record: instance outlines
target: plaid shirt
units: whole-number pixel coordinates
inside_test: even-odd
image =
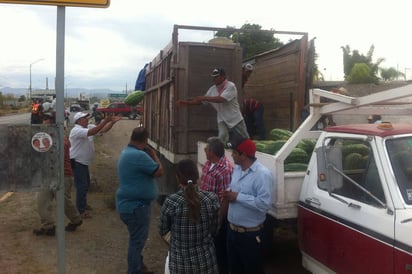
[[[201,182],[201,189],[207,191],[213,192],[217,194],[221,191],[226,190],[230,184],[233,167],[230,161],[224,156],[219,159],[218,163],[211,168],[212,163],[209,161],[206,162],[202,169]]]
[[[189,220],[188,207],[184,197],[184,192],[180,189],[177,193],[169,195],[166,199],[161,209],[158,227],[160,235],[164,235],[171,230],[170,248],[169,251],[169,265],[170,273],[175,274],[189,273],[204,274],[217,274],[218,272],[213,236],[217,233],[218,221],[219,201],[217,195],[211,192],[199,190],[199,196],[201,207],[200,218],[198,222],[194,223]]]
[[[253,113],[254,111],[262,106],[262,104],[258,101],[254,99],[250,98],[246,99],[244,99],[243,102],[242,109],[244,114],[249,115]]]

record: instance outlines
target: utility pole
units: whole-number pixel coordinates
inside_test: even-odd
[[[44,60],[44,58],[40,58],[42,59],[39,59],[30,63],[30,77],[29,92],[29,96],[31,100],[32,98],[32,65],[33,65],[43,60]]]

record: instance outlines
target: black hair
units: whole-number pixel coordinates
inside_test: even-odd
[[[211,137],[207,139],[207,142],[209,150],[213,152],[216,156],[220,157],[220,158],[224,156],[225,151],[223,142],[217,137]]]
[[[180,184],[184,186],[184,196],[189,209],[189,220],[196,223],[200,217],[200,200],[197,186],[197,182],[199,179],[199,172],[196,163],[192,160],[186,159],[180,161],[177,165],[177,177]]]
[[[133,129],[132,134],[130,140],[132,141],[136,141],[141,142],[146,141],[149,135],[147,129],[143,127],[138,127]]]

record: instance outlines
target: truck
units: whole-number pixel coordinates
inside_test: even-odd
[[[265,104],[264,119],[268,133],[273,127],[294,131],[292,135],[275,155],[257,152],[257,159],[270,169],[274,175],[273,200],[265,226],[269,231],[281,226],[296,228],[304,267],[313,273],[410,273],[412,268],[412,238],[406,233],[412,229],[412,204],[411,183],[407,181],[408,175],[396,170],[398,161],[407,162],[409,155],[394,156],[394,149],[400,142],[405,148],[396,149],[397,154],[408,151],[405,147],[412,143],[412,127],[405,124],[350,124],[327,128],[323,131],[312,130],[323,115],[338,115],[354,117],[354,121],[361,117],[365,123],[368,116],[374,114],[411,115],[410,111],[402,102],[387,102],[410,96],[412,90],[410,86],[357,98],[312,88],[314,41],[309,41],[307,33],[287,33],[300,37],[279,48],[242,60],[242,47],[235,43],[210,41],[199,43],[178,41],[178,29],[219,31],[224,29],[175,25],[171,43],[160,52],[147,67],[143,117],[142,123],[149,131],[149,144],[157,150],[166,173],[159,181],[159,203],[167,195],[177,190],[174,167],[179,160],[189,158],[196,160],[200,170],[206,159],[204,153],[205,142],[208,137],[217,135],[215,111],[206,105],[192,108],[176,108],[175,100],[203,95],[212,83],[209,75],[213,68],[220,67],[225,68],[229,79],[237,85],[240,101],[244,97],[254,97]],[[316,144],[306,171],[285,171],[285,160],[293,150],[303,139],[315,140]],[[240,90],[241,66],[246,63],[253,64],[255,69],[244,90]],[[322,103],[319,98],[324,98],[335,103]],[[231,153],[228,149],[226,156],[231,160]],[[309,116],[302,115],[307,107]]]
[[[100,113],[101,113],[103,117],[107,114],[121,115],[128,118],[129,119],[133,120],[137,118],[138,116],[142,114],[143,110],[141,105],[135,106],[130,106],[126,104],[123,102],[112,102],[106,107],[96,108],[95,112]]]
[[[296,220],[299,244],[302,255],[302,265],[312,273],[412,273],[412,238],[410,234],[412,227],[412,170],[410,166],[412,159],[412,124],[383,122],[379,124],[346,124],[329,127],[322,131],[312,130],[322,115],[337,114],[366,117],[374,113],[393,115],[411,115],[412,100],[404,98],[412,96],[412,85],[405,86],[361,97],[346,96],[319,89],[310,90],[310,114],[275,155],[257,152],[257,159],[272,171],[275,178],[273,189],[273,203],[267,217],[278,222]],[[304,139],[317,139],[307,170],[299,172],[285,172],[285,160],[294,148]],[[198,162],[201,167],[206,161],[203,151],[205,142],[198,142]],[[320,103],[321,96],[336,101],[327,105]],[[226,156],[230,159],[230,151],[226,151]]]
[[[215,68],[223,68],[229,80],[235,83],[238,88],[238,96],[240,101],[245,95],[241,88],[241,75],[243,62],[242,58],[243,52],[242,47],[228,39],[214,38],[206,42],[179,41],[179,35],[181,31],[212,32],[233,30],[237,29],[178,25],[174,25],[171,42],[146,66],[145,86],[143,105],[144,112],[141,122],[149,130],[149,144],[158,151],[166,174],[159,181],[159,196],[161,200],[167,195],[177,190],[174,167],[180,160],[189,158],[196,161],[197,155],[197,141],[206,139],[211,136],[217,136],[216,112],[211,106],[205,105],[193,107],[179,108],[175,105],[177,99],[186,99],[205,94],[207,90],[213,83],[210,73]],[[282,47],[257,56],[246,61],[254,65],[255,71],[246,86],[256,91],[256,97],[263,100],[262,96],[266,96],[265,103],[266,112],[264,117],[268,128],[278,124],[286,128],[294,129],[299,125],[301,118],[298,109],[307,104],[307,88],[311,85],[314,50],[313,41],[309,42],[307,33],[272,31],[268,32],[298,36],[299,38]],[[279,95],[275,98],[272,93]],[[266,81],[269,77],[273,81]]]

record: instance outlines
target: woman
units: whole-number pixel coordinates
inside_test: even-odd
[[[181,160],[177,166],[177,178],[180,189],[177,193],[169,195],[166,199],[161,209],[160,217],[158,226],[160,235],[165,236],[170,230],[171,234],[169,253],[169,269],[171,274],[183,274],[194,273],[198,274],[209,273],[218,273],[215,249],[213,242],[213,236],[217,233],[218,223],[219,200],[215,193],[204,191],[199,189],[197,183],[199,179],[199,173],[195,162],[191,160]]]

